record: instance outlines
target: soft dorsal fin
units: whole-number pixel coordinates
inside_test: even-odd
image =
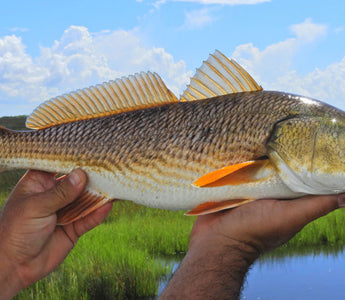
[[[148,108],[178,101],[174,94],[168,89],[158,74],[149,72],[145,73],[143,72],[128,77],[124,77],[119,79],[66,94],[48,100],[35,109],[31,115],[27,118],[26,124],[27,128],[36,129],[41,129],[55,125],[74,121],[99,117],[140,109]]]
[[[203,62],[202,66],[196,70],[196,74],[192,77],[190,82],[180,99],[182,101],[189,101],[209,98],[222,95],[241,92],[257,91],[262,90],[262,87],[258,85],[255,81],[238,63],[231,59],[231,61],[216,49],[215,54],[211,54],[207,60]]]

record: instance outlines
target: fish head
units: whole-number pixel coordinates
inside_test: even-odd
[[[309,116],[290,119],[277,124],[273,134],[268,143],[268,148],[269,158],[284,182],[292,191],[310,194],[331,194],[345,192],[345,117],[337,116],[325,116],[311,117]]]

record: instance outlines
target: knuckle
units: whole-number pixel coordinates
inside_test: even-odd
[[[66,190],[61,183],[58,183],[55,188],[54,191],[55,195],[58,200],[58,201],[63,202],[61,203],[67,202],[68,196],[68,194]]]

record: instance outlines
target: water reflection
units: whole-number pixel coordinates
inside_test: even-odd
[[[165,288],[173,274],[177,269],[182,260],[183,260],[184,254],[176,254],[178,255],[167,257],[161,258],[160,257],[159,262],[166,266],[169,266],[172,271],[172,272],[161,278],[158,284],[158,296],[154,299],[158,299],[158,298]]]
[[[345,248],[327,245],[322,247],[313,247],[298,249],[293,249],[290,247],[282,247],[260,258],[252,267],[248,274],[241,296],[241,300],[267,300],[276,299],[283,300],[334,299],[345,299]],[[179,256],[162,259],[162,263],[168,265],[172,266],[174,272],[183,258],[180,254]],[[160,295],[172,275],[170,274],[160,280],[158,296]]]
[[[289,251],[284,254],[283,251],[271,254],[261,258],[254,264],[247,277],[242,294],[241,299],[258,299],[262,300],[275,299],[283,300],[286,299],[292,299],[296,300],[303,299],[345,299],[345,254],[343,249],[328,247],[316,250],[304,249],[297,251]]]

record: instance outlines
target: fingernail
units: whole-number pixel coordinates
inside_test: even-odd
[[[75,170],[73,170],[68,176],[69,181],[73,184],[71,185],[77,186],[81,184],[82,180],[81,175],[81,171],[77,169]]]
[[[340,208],[345,207],[345,194],[339,194],[338,197],[338,205]]]

